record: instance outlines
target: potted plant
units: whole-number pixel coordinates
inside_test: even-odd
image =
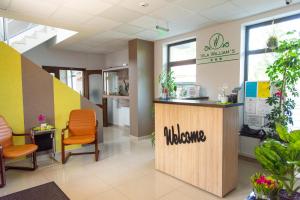
[[[277,122],[285,126],[293,123],[292,116],[292,111],[295,107],[295,103],[293,98],[300,95],[295,87],[300,78],[300,39],[293,38],[288,40],[280,41],[278,46],[275,51],[276,59],[273,64],[267,67],[266,72],[270,80],[271,88],[277,90],[272,96],[267,99],[267,103],[273,108],[270,113],[266,115],[268,121],[266,125],[268,135],[272,137],[277,137],[275,123]],[[288,32],[289,35],[293,34],[293,32]]]
[[[175,81],[174,72],[171,70],[164,70],[159,76],[159,82],[161,86],[162,90],[162,98],[167,98],[175,96],[176,91],[177,89],[177,85]]]
[[[279,191],[279,196],[281,200],[300,200],[300,193],[298,192],[300,188],[296,186],[296,179],[297,173],[300,173],[300,130],[288,132],[288,129],[280,123],[276,123],[276,130],[279,136],[280,140],[268,139],[260,144],[255,150],[255,154],[257,159],[261,165],[265,170],[271,174],[271,176],[282,183],[284,189]]]
[[[44,130],[47,126],[46,120],[46,116],[42,114],[39,114],[37,118],[40,125],[40,130]]]
[[[259,173],[255,173],[255,174],[251,176],[251,182],[255,196],[256,199],[263,199],[261,200],[267,199],[274,199],[274,198],[278,193],[281,188],[282,188],[282,184],[270,176],[266,176],[263,174]]]
[[[273,32],[267,40],[267,45],[268,49],[274,50],[275,49],[278,47],[278,37],[276,35],[276,31],[277,33],[275,25],[275,21],[273,18],[272,25]]]
[[[278,40],[277,36],[273,35],[269,37],[267,41],[267,47],[272,50],[276,49],[278,46]]]

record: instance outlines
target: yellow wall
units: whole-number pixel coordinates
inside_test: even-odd
[[[19,53],[2,42],[0,42],[0,115],[3,115],[15,133],[24,133],[24,124],[23,103],[22,80],[21,56]],[[24,137],[14,137],[14,144],[24,144],[25,140]]]
[[[61,151],[61,130],[66,127],[66,124],[69,118],[70,111],[76,109],[80,109],[80,94],[75,91],[71,89],[66,85],[57,79],[53,77],[54,89],[54,102],[55,122],[55,126],[57,130],[56,133],[56,151],[59,152]],[[71,147],[72,149],[78,147],[78,145]]]

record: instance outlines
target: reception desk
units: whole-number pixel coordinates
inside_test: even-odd
[[[220,197],[224,196],[231,191],[237,186],[238,172],[238,107],[243,104],[233,104],[221,105],[211,101],[191,100],[163,100],[157,99],[155,102],[155,168],[160,171],[170,175]]]

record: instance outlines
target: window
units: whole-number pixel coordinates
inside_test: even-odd
[[[295,30],[298,33],[300,38],[300,14],[290,16],[265,22],[249,26],[246,27],[246,31],[245,68],[245,80],[252,81],[261,81],[268,80],[268,76],[265,72],[268,65],[273,63],[275,59],[275,54],[271,50],[267,48],[266,43],[267,39],[275,32],[280,41],[287,38],[286,32]],[[294,123],[292,129],[300,129],[300,98],[295,98],[296,104],[295,110],[293,111]],[[296,87],[300,90],[300,81]]]
[[[83,95],[83,71],[75,70],[59,70],[59,79],[66,84],[71,88],[73,89],[82,95]]]
[[[55,67],[43,66],[43,70],[44,69],[49,73],[57,78],[63,82],[71,88],[78,92],[79,94],[83,95],[84,93],[84,86],[83,88],[84,80],[84,70],[86,69],[69,68],[59,67]]]
[[[195,83],[196,81],[196,39],[191,39],[189,40],[183,41],[171,44],[168,45],[168,70],[172,70],[174,73],[176,83]]]

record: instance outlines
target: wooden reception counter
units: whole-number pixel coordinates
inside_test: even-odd
[[[243,104],[235,104],[221,105],[211,101],[191,100],[163,100],[157,99],[155,103],[155,165],[156,169],[193,185],[218,196],[222,197],[234,189],[237,185],[238,171],[238,107]]]

